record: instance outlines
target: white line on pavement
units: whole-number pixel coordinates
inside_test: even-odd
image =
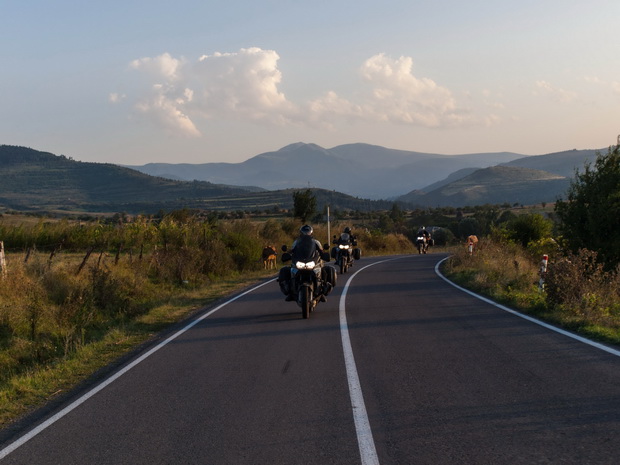
[[[198,323],[230,303],[248,294],[265,285],[275,281],[274,278],[250,289],[228,300],[215,308],[192,321],[183,328],[165,340],[160,343],[113,375],[102,382],[60,411],[0,451],[0,460],[15,450],[40,433],[48,427],[69,413],[90,398],[153,354],[166,345],[187,331]]]
[[[346,296],[350,285],[354,277],[366,268],[382,263],[396,259],[396,258],[376,262],[368,265],[360,269],[351,276],[345,285],[341,295],[339,307],[340,325],[341,335],[349,388],[351,402],[362,465],[379,465],[379,462],[366,409],[354,358],[348,328],[346,313]]]
[[[437,263],[435,267],[436,274],[444,280],[456,288],[487,303],[495,306],[507,312],[529,321],[553,331],[594,347],[616,356],[620,356],[620,351],[577,335],[546,323],[542,321],[504,306],[464,288],[454,283],[441,274],[439,270],[440,264],[449,258],[448,256]]]

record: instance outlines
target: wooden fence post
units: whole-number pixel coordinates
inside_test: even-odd
[[[4,245],[3,241],[0,241],[0,272],[2,277],[6,276],[7,272],[6,267],[6,261],[5,256]]]

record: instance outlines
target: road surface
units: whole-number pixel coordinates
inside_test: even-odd
[[[438,276],[434,268],[443,255],[431,254],[361,259],[347,274],[339,276],[337,287],[306,321],[294,302],[285,302],[274,280],[205,310],[201,318],[148,348],[108,378],[82,391],[23,431],[0,431],[0,464],[318,464],[532,464],[536,463],[613,464],[620,463],[620,359],[618,351],[605,351],[528,321],[460,290]]]

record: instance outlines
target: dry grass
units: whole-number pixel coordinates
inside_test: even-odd
[[[485,238],[472,256],[462,247],[447,262],[445,268],[446,275],[461,285],[533,316],[600,341],[620,345],[620,278],[618,273],[604,273],[601,267],[595,264],[591,253],[583,252],[578,256],[563,257],[557,253],[550,256],[548,271],[544,276],[544,291],[538,287],[541,277],[538,244],[531,246],[535,253],[514,244],[498,243]]]

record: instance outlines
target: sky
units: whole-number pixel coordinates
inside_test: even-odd
[[[136,165],[154,162],[177,163],[237,162],[302,141],[328,148],[351,143],[369,143],[395,149],[444,154],[503,152],[537,155],[574,149],[604,149],[616,143],[620,130],[620,3],[616,0],[498,0],[487,1],[347,0],[175,0],[91,0],[0,0],[0,144],[27,146],[82,161]]]

